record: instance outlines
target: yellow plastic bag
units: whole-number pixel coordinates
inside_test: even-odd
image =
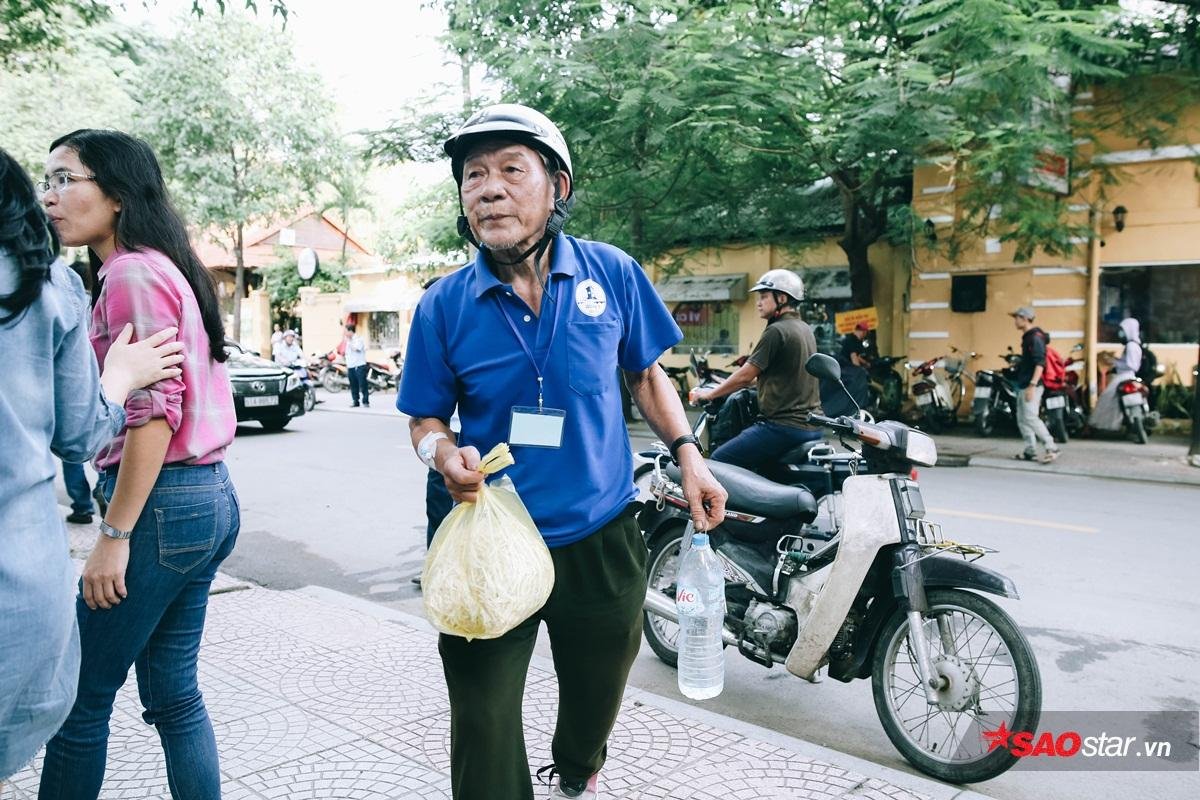
[[[505,477],[481,488],[477,502],[456,505],[438,528],[426,558],[422,578],[422,591],[427,619],[441,632],[470,639],[491,639],[504,635],[541,608],[549,597],[554,584],[554,568],[550,553],[510,479]],[[484,457],[478,469],[487,476],[515,463],[507,444],[501,442]]]

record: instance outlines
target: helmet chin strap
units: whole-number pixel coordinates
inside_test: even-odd
[[[537,242],[512,261],[499,260],[491,249],[479,243],[471,230],[460,201],[460,214],[457,221],[458,233],[479,250],[487,252],[487,257],[496,263],[505,266],[511,266],[521,263],[531,255],[534,255],[534,268],[536,274],[542,257],[550,244],[562,230],[570,214],[574,204],[573,195],[565,200],[558,197],[558,191],[556,187],[556,196],[553,209],[546,222],[543,234]]]

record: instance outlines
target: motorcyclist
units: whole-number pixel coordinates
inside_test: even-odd
[[[1117,395],[1118,386],[1123,382],[1134,378],[1141,367],[1143,357],[1139,321],[1128,316],[1119,323],[1118,338],[1124,345],[1121,356],[1112,363],[1110,376],[1104,390],[1099,397],[1095,408],[1089,418],[1088,424],[1092,429],[1104,431],[1120,431],[1123,419]]]
[[[285,331],[282,339],[275,349],[273,355],[274,361],[278,364],[291,368],[299,362],[303,365],[303,352],[297,340],[297,336],[294,330]]]
[[[761,340],[744,365],[711,390],[694,390],[691,402],[699,403],[726,396],[757,383],[761,419],[715,450],[712,459],[754,470],[771,464],[797,445],[823,437],[821,431],[807,423],[807,414],[821,410],[819,382],[804,370],[804,364],[817,350],[812,328],[800,318],[797,307],[804,294],[803,280],[791,270],[776,269],[766,272],[750,290],[756,294],[756,309],[767,325]]]

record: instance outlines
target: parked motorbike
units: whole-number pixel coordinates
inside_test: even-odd
[[[953,427],[957,422],[957,405],[952,395],[950,383],[942,376],[938,375],[937,370],[941,369],[945,371],[946,358],[941,356],[925,361],[910,360],[906,365],[915,377],[911,391],[925,428],[932,433],[937,433],[946,428]]]
[[[1078,435],[1086,425],[1087,414],[1085,409],[1084,394],[1080,385],[1080,378],[1085,366],[1084,361],[1076,355],[1083,351],[1083,344],[1077,344],[1072,350],[1069,358],[1065,364],[1064,381],[1062,387],[1057,389],[1044,388],[1041,412],[1048,429],[1056,442],[1067,443],[1072,435]]]
[[[841,482],[842,515],[822,515],[812,492],[801,486],[783,486],[736,467],[710,461],[710,469],[729,494],[723,523],[708,533],[725,570],[727,612],[723,641],[745,657],[768,668],[781,663],[793,674],[816,683],[820,668],[841,682],[870,678],[878,716],[891,742],[914,767],[942,780],[963,784],[989,779],[1010,768],[1017,760],[1007,748],[989,749],[981,731],[1005,726],[1010,730],[1036,730],[1041,708],[1040,673],[1028,642],[1010,616],[978,592],[1017,598],[1012,580],[975,562],[991,549],[950,541],[928,517],[914,469],[936,464],[936,446],[930,437],[897,421],[872,422],[812,415],[810,420],[829,429],[852,451],[845,461],[851,473]],[[637,516],[649,550],[643,633],[652,649],[666,663],[676,666],[678,632],[674,582],[682,543],[690,539],[689,518],[678,467],[665,455],[657,459],[652,487],[654,499]],[[819,353],[805,367],[822,378],[839,374],[837,362]]]
[[[1150,432],[1157,422],[1157,416],[1151,413],[1149,404],[1150,388],[1140,378],[1134,377],[1122,381],[1117,388],[1117,396],[1120,402],[1124,431],[1140,444],[1147,444]]]
[[[866,408],[876,420],[899,418],[903,402],[903,378],[894,368],[895,364],[902,362],[904,358],[897,356],[875,357],[867,367],[870,390],[870,404]]]
[[[320,382],[324,389],[332,393],[336,393],[348,389],[349,385],[348,371],[344,361],[335,350],[325,355],[325,363],[320,370],[319,377]]]

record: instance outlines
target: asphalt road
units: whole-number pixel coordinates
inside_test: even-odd
[[[1200,700],[1200,609],[1194,575],[1199,553],[1200,489],[974,468],[925,470],[921,477],[925,500],[950,537],[998,548],[984,563],[1014,578],[1023,599],[1000,602],[1025,630],[1036,652],[1044,684],[1045,710],[1143,710],[1197,708]],[[375,409],[352,411],[342,393],[280,433],[266,434],[255,425],[242,426],[228,459],[242,502],[243,526],[238,548],[224,568],[235,575],[280,590],[316,583],[415,613],[421,613],[420,596],[409,580],[419,572],[424,552],[423,467],[411,452],[405,419],[388,411],[394,396],[375,396]],[[883,764],[912,771],[891,746],[877,720],[868,682],[807,684],[778,667],[770,671],[730,653],[724,694],[703,704],[706,708]],[[1200,774],[1036,772],[1014,770],[974,789],[1004,800],[1059,799],[1134,796],[1185,798],[1200,797]],[[630,677],[633,685],[678,699],[674,673],[644,647]]]

